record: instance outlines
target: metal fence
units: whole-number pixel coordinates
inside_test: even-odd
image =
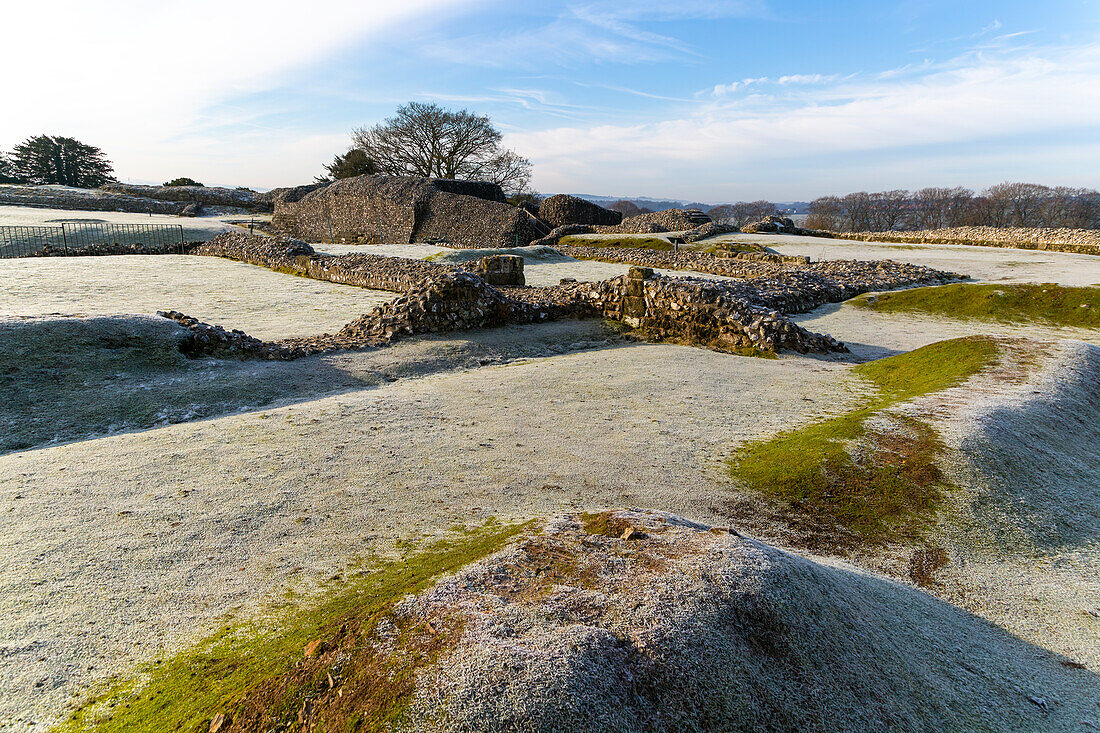
[[[186,252],[182,225],[160,225],[93,223],[64,223],[58,226],[0,226],[0,259],[46,255],[106,254],[124,253],[139,246],[141,251],[152,253],[181,254]]]

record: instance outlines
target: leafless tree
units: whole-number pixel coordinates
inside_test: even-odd
[[[731,204],[725,204],[710,209],[707,213],[714,221],[743,227],[749,223],[758,221],[769,215],[778,215],[779,211],[774,203],[763,200],[748,202],[738,202]]]
[[[906,217],[909,212],[911,199],[909,191],[903,190],[893,190],[870,194],[872,211],[870,224],[876,231],[889,231],[895,229]]]
[[[484,180],[499,184],[510,195],[524,190],[530,181],[531,161],[501,146],[502,136],[487,117],[465,110],[456,111],[444,109],[438,105],[411,102],[400,107],[394,116],[370,128],[358,128],[352,132],[353,146],[364,151],[378,166],[381,172],[390,175],[415,175],[438,178]]]
[[[986,195],[994,205],[1001,226],[1032,227],[1040,224],[1039,217],[1046,204],[1050,189],[1038,184],[1005,182],[991,187],[987,190]]]
[[[839,231],[842,227],[845,216],[844,204],[838,196],[824,196],[816,199],[809,205],[808,216],[804,224],[805,228],[832,231]]]

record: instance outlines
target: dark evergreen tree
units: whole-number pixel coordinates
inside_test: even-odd
[[[180,177],[166,182],[162,185],[166,187],[190,186],[199,187],[203,187],[205,185],[188,177]]]
[[[12,156],[12,165],[14,176],[28,183],[41,184],[57,184],[88,188],[97,187],[113,179],[113,166],[100,149],[71,138],[59,136],[38,135],[29,138],[15,147]]]
[[[372,175],[380,172],[378,165],[362,149],[354,148],[341,155],[336,155],[332,162],[323,166],[329,174],[317,177],[317,182],[326,182],[363,175]]]

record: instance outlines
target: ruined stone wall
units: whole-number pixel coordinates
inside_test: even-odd
[[[534,219],[521,209],[510,205],[461,195],[442,192],[433,192],[419,212],[417,225],[409,241],[424,242],[439,241],[458,248],[495,248],[525,246],[542,235]]]
[[[205,205],[230,207],[261,211],[270,211],[270,204],[257,198],[258,194],[250,189],[195,186],[160,186],[129,184],[118,182],[113,182],[102,185],[101,190],[164,201],[189,203],[193,202]]]
[[[923,244],[945,244],[1009,248],[1100,255],[1100,230],[1091,229],[998,227],[976,226],[965,226],[931,230],[845,233],[814,230],[800,230],[804,234],[823,237],[872,242],[889,242]]]
[[[265,237],[235,232],[225,232],[194,248],[191,253],[196,255],[222,257],[304,277],[392,292],[405,292],[419,286],[426,280],[458,268],[423,260],[391,257],[362,253],[337,256],[317,253],[307,243],[288,238]]]
[[[759,303],[786,313],[802,313],[829,302],[841,302],[862,293],[918,286],[936,285],[965,279],[957,274],[935,270],[931,268],[886,260],[864,261],[847,260],[825,261],[815,263],[760,261],[753,259],[718,257],[709,253],[693,251],[659,251],[651,249],[572,246],[558,246],[558,250],[571,257],[655,268],[701,272],[740,279],[737,287],[743,287]]]
[[[195,353],[242,355],[270,359],[288,359],[326,351],[384,345],[407,335],[491,327],[511,323],[532,323],[567,317],[606,317],[622,321],[637,329],[644,337],[731,352],[834,351],[844,348],[831,338],[810,333],[783,316],[777,304],[787,308],[821,296],[819,277],[791,283],[761,279],[722,281],[657,276],[647,268],[632,268],[629,275],[597,283],[564,283],[553,288],[495,287],[485,277],[521,272],[520,258],[505,255],[486,258],[471,265],[487,276],[425,261],[369,255],[322,256],[300,241],[227,233],[197,248],[194,253],[227,257],[313,278],[402,292],[402,296],[361,316],[333,335],[264,343],[241,334],[189,320],[180,314],[169,316],[193,329]]]
[[[294,239],[265,237],[236,232],[225,232],[206,242],[193,247],[189,253],[202,256],[217,256],[309,278],[394,292],[406,292],[435,277],[462,270],[475,273],[491,284],[506,287],[522,287],[524,283],[523,258],[510,255],[495,255],[463,263],[461,267],[416,259],[383,256],[366,253],[331,255],[318,253],[306,243]]]
[[[122,194],[89,190],[85,193],[77,193],[45,187],[27,186],[0,186],[0,205],[16,205],[40,208],[95,211],[115,211],[137,213],[181,215],[188,206],[186,202],[168,202],[136,197]]]
[[[503,247],[524,245],[541,235],[534,221],[522,210],[502,202],[503,195],[498,186],[478,182],[444,181],[415,177],[362,176],[341,180],[305,195],[299,201],[279,200],[274,201],[273,225],[278,229],[310,241],[381,243],[408,243],[422,241],[441,241],[457,247]],[[473,191],[477,196],[455,191]]]
[[[606,317],[622,321],[651,339],[676,342],[732,353],[756,352],[775,353],[785,349],[801,353],[846,351],[843,345],[826,335],[815,334],[793,323],[776,310],[758,304],[728,284],[712,280],[666,277],[654,274],[651,269],[633,267],[626,276],[580,286],[579,293]]]

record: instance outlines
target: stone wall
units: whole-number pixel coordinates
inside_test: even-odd
[[[343,255],[331,255],[316,253],[308,244],[294,239],[266,237],[236,232],[225,232],[194,248],[191,253],[196,255],[222,257],[304,277],[392,292],[406,292],[419,286],[427,280],[458,268],[423,260],[391,257],[362,253]]]
[[[270,203],[262,200],[256,192],[250,189],[195,186],[160,186],[129,184],[118,182],[112,182],[100,187],[105,191],[170,202],[198,203],[204,205],[239,208],[257,211],[271,211]]]
[[[522,210],[502,202],[503,195],[498,186],[479,182],[447,181],[414,177],[361,176],[341,180],[307,194],[297,201],[287,199],[274,201],[273,227],[308,241],[380,243],[402,243],[441,241],[456,247],[504,247],[525,245],[542,235],[536,220]]]
[[[845,233],[816,230],[801,230],[805,235],[861,241],[924,244],[945,244],[1009,248],[1100,255],[1100,230],[1091,229],[994,227],[976,226],[966,226],[931,230]]]
[[[646,338],[680,343],[733,353],[755,352],[776,353],[784,349],[796,351],[800,353],[846,351],[845,347],[827,335],[815,334],[793,323],[779,312],[761,305],[727,283],[705,279],[673,278],[656,275],[651,269],[632,267],[627,275],[603,282],[585,284],[579,287],[581,297],[586,298],[603,316],[621,321],[641,332]]]
[[[963,279],[960,275],[920,266],[886,260],[872,261],[838,260],[807,264],[718,257],[708,253],[682,250],[678,252],[633,248],[559,246],[557,250],[570,257],[664,269],[704,272],[739,279],[731,285],[740,288],[758,303],[788,313],[802,313],[829,302],[840,302],[865,292],[889,290],[907,287],[943,284]]]
[[[0,189],[0,205],[15,205],[54,209],[94,211],[114,211],[138,213],[177,215],[182,215],[189,204],[182,202],[167,202],[96,190],[89,190],[80,193],[42,186],[28,186],[2,185]]]
[[[811,334],[793,324],[770,304],[782,300],[754,281],[716,281],[654,276],[650,270],[633,268],[630,275],[595,283],[567,283],[551,288],[514,287],[522,281],[522,258],[499,255],[468,263],[473,272],[425,261],[368,255],[322,256],[302,242],[226,233],[195,249],[196,254],[226,257],[308,277],[402,292],[402,296],[352,321],[335,334],[265,343],[237,331],[227,331],[175,313],[165,314],[190,328],[195,336],[188,344],[188,353],[275,359],[290,359],[328,351],[381,346],[408,335],[492,327],[510,323],[534,323],[568,317],[606,317],[624,321],[646,337],[732,352],[833,351],[843,348],[830,338]],[[487,279],[513,285],[498,288]]]
[[[525,284],[522,258],[509,255],[495,255],[464,263],[459,267],[424,260],[359,253],[332,255],[317,253],[310,245],[295,239],[257,236],[239,232],[224,232],[206,243],[198,244],[190,250],[190,254],[222,257],[304,277],[338,283],[394,292],[406,292],[421,286],[424,282],[447,273],[464,270],[475,273],[491,284],[503,287],[521,287]]]

